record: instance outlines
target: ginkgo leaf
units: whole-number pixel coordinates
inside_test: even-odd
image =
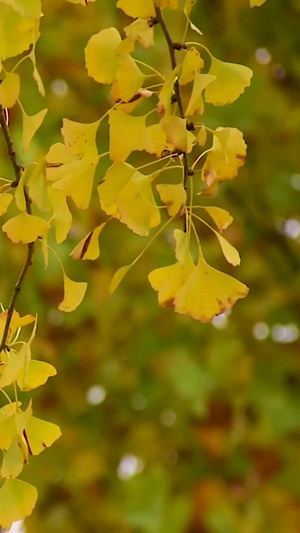
[[[73,250],[70,254],[73,258],[73,259],[94,260],[98,258],[100,254],[99,241],[99,236],[101,231],[105,227],[106,223],[102,223],[102,224],[98,226],[82,239]]]
[[[57,190],[63,192],[65,196],[71,197],[76,205],[80,209],[85,209],[89,206],[92,190],[94,177],[96,168],[96,164],[92,164],[82,159],[75,159],[61,166],[47,168],[46,173],[49,180],[54,181],[52,187]]]
[[[141,151],[146,149],[147,145],[147,134],[145,120],[146,122],[146,116],[137,117],[128,115],[118,110],[114,110],[109,113],[110,135],[110,156],[113,161],[125,161],[131,153],[133,151],[137,150]]]
[[[135,41],[129,38],[124,38],[118,46],[116,50],[116,54],[118,55],[127,54],[131,54],[135,49]]]
[[[190,316],[203,322],[210,322],[214,316],[223,313],[231,308],[238,299],[243,298],[248,294],[248,287],[242,283],[227,275],[211,267],[200,256],[198,264],[192,271],[185,283],[181,287],[176,295],[175,304],[175,311],[182,314]]]
[[[14,417],[15,409],[14,412],[9,411],[9,413],[4,413],[7,415],[6,418],[2,417],[2,412],[4,408],[0,409],[0,448],[4,451],[8,450],[11,444],[16,433]],[[9,406],[4,406],[7,407]]]
[[[120,162],[113,165],[108,170],[103,181],[98,187],[98,191],[101,207],[106,214],[119,218],[119,214],[118,207],[116,203],[116,200],[120,192],[125,185],[131,177],[135,172],[135,168],[128,164]]]
[[[79,306],[83,299],[87,289],[87,282],[76,282],[67,277],[67,276],[64,272],[64,297],[61,303],[59,304],[58,309],[65,312],[70,312],[74,310]]]
[[[253,9],[253,7],[258,7],[264,4],[266,0],[250,0],[250,5]]]
[[[189,251],[189,247],[190,237],[188,233],[178,229],[174,229],[174,236],[176,244],[175,249],[175,255],[178,262],[183,266],[185,265],[188,255]]]
[[[41,17],[42,13],[41,12],[41,0],[2,0],[2,2],[8,5],[9,5],[15,10],[22,15],[24,15],[31,18],[37,18]]]
[[[155,124],[147,127],[147,131],[148,141],[146,150],[151,154],[156,154],[158,158],[162,157],[165,151],[170,152],[170,153],[176,149],[171,143],[167,141],[167,133],[162,127],[161,123]]]
[[[186,120],[174,115],[165,115],[161,121],[162,128],[163,128],[167,135],[167,141],[173,144],[175,148],[183,152],[187,152],[188,142],[188,131],[186,127]]]
[[[166,205],[168,213],[171,217],[179,217],[183,215],[185,204],[186,206],[187,195],[182,183],[177,184],[159,184],[155,186],[158,192],[162,202]]]
[[[45,109],[32,116],[27,115],[22,109],[23,123],[23,151],[26,152],[30,145],[32,139],[38,129],[41,125],[49,109]]]
[[[181,66],[179,65],[174,68],[167,78],[165,82],[160,91],[158,104],[157,109],[158,113],[162,116],[166,115],[170,115],[171,109],[172,98],[174,91],[174,84],[180,70]]]
[[[34,165],[30,172],[30,176],[27,183],[28,190],[31,201],[35,203],[40,210],[46,212],[51,210],[51,204],[49,200],[47,189],[48,183],[46,180],[45,163],[44,157],[42,157],[38,163]]]
[[[160,306],[167,307],[173,306],[178,292],[189,276],[191,272],[195,267],[189,255],[188,255],[184,264],[176,263],[172,265],[156,269],[149,273],[148,278],[151,285],[154,290],[158,291],[158,301]]]
[[[71,3],[76,4],[80,4],[84,6],[87,6],[89,3],[97,1],[95,0],[66,0],[69,1]]]
[[[72,224],[72,216],[67,203],[65,194],[59,190],[57,190],[52,187],[48,187],[48,193],[50,201],[52,205],[53,210],[52,219],[55,224],[55,231],[56,241],[58,244],[62,243],[66,239]]]
[[[55,376],[57,372],[54,366],[46,362],[31,359],[27,367],[23,367],[18,373],[17,378],[17,382],[20,390],[24,391],[28,391],[36,388],[46,383],[49,377]]]
[[[121,42],[121,38],[119,33],[116,28],[111,27],[100,31],[99,33],[92,36],[89,41],[85,49],[85,59],[87,71],[89,76],[99,83],[108,84],[112,83],[112,82],[115,77],[119,62],[119,58],[116,53],[117,48]]]
[[[7,480],[0,489],[0,523],[3,528],[9,530],[13,522],[19,521],[30,515],[37,501],[37,491],[35,487],[17,479]]]
[[[181,73],[179,79],[180,85],[184,85],[194,80],[195,79],[195,75],[200,73],[200,71],[204,66],[204,61],[195,47],[191,47],[187,52],[183,61],[182,66]]]
[[[206,126],[202,126],[199,131],[196,137],[197,142],[200,147],[201,145],[201,147],[205,145],[207,140],[207,131],[205,127]]]
[[[26,441],[28,449],[30,455],[39,455],[46,447],[50,447],[61,435],[61,430],[57,425],[47,421],[39,419],[35,417],[31,416],[28,421],[26,425]]]
[[[62,133],[65,143],[68,152],[78,159],[83,159],[88,162],[93,163],[98,163],[98,151],[96,143],[96,136],[100,121],[97,121],[93,123],[80,123],[67,119],[63,119]]]
[[[30,60],[31,59],[33,67],[33,77],[37,85],[38,90],[42,97],[46,96],[45,95],[45,91],[44,87],[43,82],[39,73],[36,66],[35,49],[33,48],[29,55]]]
[[[24,365],[25,360],[25,356],[24,351],[21,350],[19,353],[11,351],[8,360],[4,366],[4,370],[0,376],[0,388],[3,388],[13,383],[17,378],[19,372]]]
[[[20,211],[25,211],[26,209],[26,202],[24,188],[24,184],[25,174],[27,169],[23,171],[18,183],[17,187],[15,188],[15,192],[14,196],[16,205]]]
[[[39,217],[23,212],[18,215],[10,219],[2,226],[2,230],[6,233],[10,240],[15,243],[22,242],[27,244],[36,241],[40,237],[46,233],[50,227],[49,223],[45,220]]]
[[[123,101],[128,102],[138,91],[142,86],[145,79],[145,75],[141,71],[134,60],[130,55],[126,54],[120,58],[120,62],[117,71],[115,80],[118,85],[118,90],[120,97]]]
[[[220,231],[221,231],[229,227],[233,220],[232,216],[225,210],[218,207],[212,206],[205,206],[202,208],[204,208],[213,220]]]
[[[124,28],[125,33],[128,39],[132,41],[137,41],[146,48],[152,46],[154,43],[154,30],[153,26],[149,26],[148,21],[142,18],[138,18],[133,22]],[[130,53],[130,50],[127,51]]]
[[[13,199],[13,197],[11,194],[7,193],[4,193],[0,194],[0,216],[2,216],[7,210],[10,204]]]
[[[217,237],[221,246],[222,250],[223,253],[227,261],[234,266],[236,266],[240,264],[240,256],[238,251],[221,235],[217,232],[214,233]]]
[[[240,167],[244,164],[246,157],[246,151],[247,147],[242,134],[237,128],[218,128],[215,132],[212,147],[208,154],[202,170],[202,180],[206,182],[209,187],[216,182],[233,179],[237,175],[239,167]]]
[[[4,454],[1,469],[1,477],[5,478],[10,479],[16,478],[21,472],[23,468],[24,464],[24,456],[22,450],[18,441],[18,439],[14,439],[8,450]]]
[[[30,45],[36,42],[39,36],[39,18],[34,19],[20,14],[8,5],[4,5],[1,1],[0,8],[0,61],[17,55],[28,49]]]
[[[14,106],[18,98],[20,90],[20,76],[15,73],[6,73],[4,80],[0,84],[0,105],[5,108],[10,108]]]
[[[110,293],[114,293],[125,276],[130,269],[133,265],[131,264],[122,267],[115,272],[109,286],[109,291]]]
[[[193,115],[197,113],[202,115],[204,111],[204,103],[202,95],[203,91],[217,78],[210,74],[196,74],[195,76],[192,93],[189,102],[188,106],[185,113],[186,116]]]
[[[117,7],[121,9],[128,15],[133,18],[146,18],[155,17],[155,10],[153,0],[139,0],[138,2],[135,0],[118,0]]]
[[[253,73],[251,69],[243,65],[230,63],[219,60],[212,56],[211,59],[211,64],[209,74],[217,77],[213,82],[209,84],[205,91],[205,97],[206,101],[215,105],[220,106],[232,103],[244,92],[245,88],[249,86]]]
[[[54,143],[50,148],[46,156],[46,162],[55,167],[60,165],[63,163],[71,162],[72,158],[71,154],[67,151],[67,149],[65,145],[61,143]]]

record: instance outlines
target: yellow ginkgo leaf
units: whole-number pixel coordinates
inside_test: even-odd
[[[76,282],[67,277],[64,272],[64,296],[63,301],[59,304],[58,309],[65,312],[70,312],[74,310],[79,306],[83,299],[87,289],[87,282]]]
[[[7,362],[3,365],[4,369],[0,377],[0,388],[3,388],[13,383],[17,378],[19,372],[24,365],[25,361],[25,354],[22,350],[18,353],[10,351]]]
[[[250,0],[250,5],[253,9],[253,7],[258,7],[264,4],[266,0]]]
[[[48,187],[48,183],[46,179],[45,164],[45,160],[43,156],[36,165],[32,165],[32,167],[30,170],[30,175],[27,184],[29,194],[30,198],[37,206],[40,210],[46,212],[51,210],[51,204],[49,200],[47,188]]]
[[[152,46],[154,43],[154,29],[153,25],[149,25],[147,20],[142,18],[138,18],[133,22],[124,28],[125,33],[128,39],[132,41],[137,41],[146,48]],[[130,50],[127,51],[130,53]]]
[[[174,229],[174,236],[176,244],[175,249],[175,255],[178,262],[183,266],[184,266],[186,262],[188,257],[189,249],[190,237],[188,233],[178,229]]]
[[[220,106],[232,103],[244,92],[245,88],[249,86],[253,73],[251,69],[243,65],[230,63],[219,60],[212,56],[211,59],[211,64],[209,74],[216,76],[216,79],[207,86],[205,93],[205,97],[206,101],[215,105]]]
[[[5,478],[10,479],[16,478],[21,472],[23,468],[24,464],[24,456],[21,448],[17,438],[15,438],[9,448],[4,454],[1,469],[1,477]]]
[[[122,267],[115,272],[109,286],[109,289],[110,293],[114,293],[125,276],[130,269],[133,265],[131,264]]]
[[[162,116],[166,115],[170,115],[171,109],[172,98],[174,91],[174,83],[178,76],[179,70],[180,72],[181,65],[179,65],[175,68],[174,68],[167,78],[165,82],[160,91],[158,105],[157,109],[158,113]]]
[[[48,193],[50,201],[52,205],[53,210],[52,219],[55,225],[55,230],[56,242],[60,244],[65,240],[68,234],[72,224],[72,216],[67,203],[65,194],[59,190],[57,190],[52,187],[48,187]]]
[[[195,79],[195,75],[200,73],[200,71],[204,66],[204,61],[195,47],[191,47],[187,52],[183,61],[182,66],[181,72],[179,80],[180,85],[184,85],[194,80]]]
[[[238,299],[243,298],[248,294],[248,287],[242,283],[227,275],[211,267],[200,257],[198,264],[193,270],[186,281],[177,293],[175,301],[175,311],[182,314],[190,316],[203,322],[210,322],[213,317],[230,309]]]
[[[4,5],[1,1],[0,8],[0,61],[17,55],[28,49],[30,45],[36,42],[39,36],[39,18],[34,19],[20,14],[8,5]],[[24,0],[23,5],[27,4]],[[15,31],[11,31],[13,27]]]
[[[105,227],[106,223],[102,223],[102,224],[98,226],[82,239],[70,254],[73,258],[73,259],[94,260],[98,258],[100,254],[99,241],[99,236],[101,231]]]
[[[110,135],[110,156],[113,161],[125,161],[131,153],[133,151],[137,150],[141,151],[146,149],[148,141],[145,120],[146,122],[146,116],[137,117],[129,115],[117,110],[114,110],[109,113]]]
[[[156,6],[162,8],[178,9],[178,0],[154,0],[155,7]]]
[[[89,3],[97,1],[95,0],[66,0],[69,1],[71,3],[76,4],[80,4],[84,6],[87,6]]]
[[[46,156],[46,161],[49,165],[49,166],[53,165],[53,167],[57,167],[63,163],[71,162],[72,158],[71,154],[67,151],[67,149],[65,145],[61,143],[54,143],[50,148]]]
[[[7,344],[11,343],[18,329],[30,324],[36,321],[35,317],[31,315],[26,315],[21,317],[18,312],[14,309],[12,316],[8,333]],[[5,322],[7,321],[8,309],[0,313],[0,333],[3,334]]]
[[[20,90],[20,76],[15,73],[6,73],[4,80],[0,84],[0,105],[5,108],[10,108],[14,106],[18,98]]]
[[[121,41],[116,50],[116,54],[119,55],[126,54],[130,54],[134,51],[135,47],[135,41],[130,38],[127,37]],[[124,30],[126,29],[125,27]]]
[[[112,83],[116,73],[119,63],[119,58],[116,53],[116,51],[121,42],[121,38],[119,33],[116,28],[111,27],[100,31],[99,33],[92,36],[89,41],[85,49],[85,59],[87,71],[89,76],[99,83],[108,84]]]
[[[0,409],[0,449],[4,451],[8,450],[16,433],[16,430],[14,418],[17,408],[21,407],[21,402],[13,402],[6,405]]]
[[[35,417],[31,416],[28,421],[26,425],[26,441],[28,449],[30,455],[39,455],[46,447],[50,447],[61,435],[61,430],[57,425],[47,421],[39,419]]]
[[[14,196],[16,205],[20,211],[25,211],[26,209],[26,202],[24,188],[24,183],[25,177],[28,171],[28,166],[27,169],[23,171],[21,177],[17,186],[15,189],[15,193]]]
[[[96,135],[100,122],[88,123],[89,124],[75,122],[68,119],[63,119],[62,133],[65,143],[68,152],[78,159],[83,159],[88,162],[93,163],[98,163],[98,152],[96,142]]]
[[[177,149],[183,152],[188,152],[188,131],[186,127],[186,120],[179,117],[175,115],[165,115],[161,121],[161,125],[163,129],[167,135],[167,141],[173,145]]]
[[[23,121],[23,151],[26,152],[30,145],[32,139],[38,129],[41,125],[49,109],[45,109],[32,116],[27,115],[22,109]]]
[[[222,249],[222,251],[227,261],[234,266],[236,266],[240,264],[240,256],[238,251],[221,235],[217,232],[215,232],[216,235],[218,239]]]
[[[204,208],[213,220],[220,231],[221,231],[229,227],[233,220],[232,216],[225,210],[218,207],[212,206],[206,206],[202,208]]]
[[[131,17],[136,18],[146,18],[155,17],[155,10],[153,0],[139,0],[138,2],[135,0],[118,0],[117,5],[118,8],[122,9],[125,13]]]
[[[120,58],[120,62],[117,71],[115,80],[118,86],[118,90],[120,97],[122,101],[127,102],[135,95],[142,86],[145,79],[145,75],[141,71],[132,57],[128,53]]]
[[[4,193],[0,194],[0,216],[4,214],[7,210],[10,204],[13,199],[13,197],[11,194],[7,193]]]
[[[206,182],[209,187],[216,182],[233,179],[237,175],[239,167],[244,165],[246,157],[246,151],[247,147],[242,134],[237,128],[218,128],[215,132],[212,147],[208,154],[202,170],[202,180]]]
[[[17,479],[7,480],[0,489],[0,524],[4,529],[9,530],[13,522],[19,521],[30,515],[37,501],[37,491],[35,487]]]
[[[120,162],[111,166],[108,170],[103,181],[98,187],[98,191],[101,207],[106,214],[112,216],[119,218],[119,214],[118,207],[116,203],[116,200],[120,192],[125,185],[136,171],[135,168],[128,164]]]
[[[166,205],[168,213],[171,217],[178,217],[183,216],[185,204],[186,206],[187,195],[182,183],[177,184],[158,184],[156,187],[162,202]]]
[[[158,291],[158,301],[161,306],[166,307],[173,306],[178,292],[188,278],[191,272],[195,267],[190,256],[188,254],[183,265],[179,263],[153,270],[153,271],[149,273],[148,278],[151,285],[154,290]]]
[[[2,230],[6,233],[10,240],[15,243],[22,242],[27,244],[35,241],[46,233],[50,227],[47,221],[39,217],[23,212],[18,215],[10,219],[2,226]]]
[[[45,91],[44,87],[43,82],[39,73],[36,66],[35,49],[33,48],[29,55],[30,60],[31,59],[33,67],[33,77],[37,85],[38,90],[42,97],[46,96],[45,95]]]
[[[36,388],[46,383],[49,377],[56,375],[56,371],[55,367],[48,363],[43,361],[34,360],[30,360],[28,366],[25,366],[18,372],[17,381],[20,390],[24,391],[28,391]]]
[[[185,115],[187,116],[196,114],[203,114],[204,110],[204,103],[202,95],[203,91],[217,78],[210,74],[196,74],[195,76],[192,93],[189,102]]]
[[[92,164],[82,159],[75,159],[61,166],[47,168],[46,174],[48,179],[54,182],[52,186],[55,189],[63,192],[65,196],[71,197],[76,205],[80,209],[86,209],[89,204],[91,196],[94,177],[96,168],[96,164]]]
[[[163,155],[166,151],[170,153],[176,149],[171,143],[167,141],[167,136],[166,132],[162,127],[161,123],[155,124],[147,127],[147,131],[148,141],[146,150],[151,154],[156,154],[157,158],[163,157]]]
[[[24,15],[31,18],[37,18],[41,17],[42,13],[41,12],[41,0],[2,0],[2,2],[8,5],[9,5],[15,10],[22,15]]]

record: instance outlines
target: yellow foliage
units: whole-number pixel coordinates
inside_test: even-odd
[[[238,168],[242,166],[245,162],[246,154],[246,144],[240,131],[235,128],[217,128],[214,134],[213,144],[210,152],[209,152],[202,170],[202,179],[209,186],[216,182],[233,179],[238,174]]]
[[[253,73],[251,69],[243,65],[235,64],[221,61],[212,56],[211,59],[211,64],[209,74],[214,76],[217,78],[207,86],[205,93],[206,102],[211,103],[217,106],[222,106],[233,102],[244,92],[245,88],[249,86]]]
[[[4,80],[0,84],[0,105],[5,108],[10,108],[14,106],[19,96],[20,88],[20,76],[15,73],[6,73]]]

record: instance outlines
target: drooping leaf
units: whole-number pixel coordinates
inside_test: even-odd
[[[1,0],[2,2],[3,3],[9,5],[16,11],[20,14],[34,19],[34,18],[38,18],[42,16],[41,9],[41,0]]]
[[[75,259],[94,260],[98,258],[100,254],[99,241],[99,236],[104,227],[105,227],[106,223],[102,223],[102,224],[98,226],[82,239],[73,250],[70,255]]]
[[[233,220],[232,216],[225,210],[218,207],[212,206],[205,206],[202,208],[204,208],[213,220],[220,231],[221,231],[229,227]]]
[[[238,251],[221,235],[217,232],[215,232],[216,235],[218,239],[222,249],[222,251],[227,261],[234,266],[236,266],[240,264],[240,256]]]
[[[183,61],[182,66],[181,73],[179,79],[180,85],[184,85],[194,80],[195,79],[195,75],[200,73],[200,71],[204,66],[204,61],[195,47],[191,47],[187,52]]]
[[[116,53],[117,48],[121,42],[121,38],[119,33],[116,28],[111,27],[100,31],[99,33],[92,36],[89,41],[85,49],[85,55],[86,67],[88,71],[88,75],[98,82],[105,84],[110,84],[115,77],[119,62],[119,58]]]
[[[202,170],[202,180],[206,182],[209,187],[216,182],[233,179],[237,175],[239,167],[240,167],[244,164],[246,156],[246,144],[240,131],[235,128],[217,128],[214,135],[213,144],[211,150],[208,154]]]
[[[91,123],[80,123],[67,119],[63,119],[62,133],[68,153],[76,157],[76,159],[81,159],[94,164],[98,162],[98,152],[96,142],[96,135],[100,122],[98,121]]]
[[[130,55],[126,54],[120,58],[120,62],[117,71],[115,80],[118,86],[118,90],[120,97],[123,101],[128,102],[138,91],[142,86],[144,82],[145,78],[144,74],[140,70],[136,63]]]
[[[167,141],[174,145],[175,148],[183,152],[188,152],[188,131],[186,127],[186,120],[179,117],[175,115],[169,115],[164,117],[161,121],[162,128],[166,132],[167,136]]]
[[[189,102],[188,106],[185,113],[186,116],[197,114],[203,114],[204,110],[204,103],[202,95],[203,91],[217,78],[210,74],[196,74],[195,76],[192,93]]]
[[[202,126],[199,131],[196,137],[196,138],[198,145],[202,147],[203,146],[206,144],[207,136],[207,131],[205,127],[206,126]]]
[[[118,110],[114,110],[109,113],[110,135],[110,156],[113,161],[125,161],[131,153],[132,151],[139,150],[141,151],[146,149],[147,145],[146,116],[137,117],[128,115]]]
[[[117,5],[118,8],[122,9],[125,13],[131,17],[136,18],[146,18],[155,17],[155,9],[153,4],[153,0],[139,0],[138,2],[135,0],[118,0]]]
[[[1,469],[1,477],[8,479],[12,479],[17,477],[21,472],[23,468],[24,464],[24,456],[21,447],[17,438],[15,438],[9,448],[4,454]]]
[[[120,192],[125,185],[136,171],[135,168],[128,164],[120,162],[113,165],[109,168],[103,180],[98,187],[98,191],[101,207],[107,215],[110,215],[119,218],[119,212],[116,200]]]
[[[46,447],[50,447],[61,435],[61,430],[57,425],[47,421],[39,419],[35,417],[31,416],[28,421],[26,425],[26,441],[28,449],[30,455],[39,455]]]
[[[174,68],[167,78],[165,82],[160,91],[158,105],[157,109],[158,113],[162,116],[166,115],[167,117],[171,112],[171,108],[172,98],[174,91],[174,84],[180,70],[181,66],[179,65],[175,68]]]
[[[22,242],[27,244],[36,241],[40,237],[46,233],[50,227],[47,221],[39,217],[23,212],[18,215],[10,219],[2,226],[2,230],[6,233],[10,240],[15,243]]]
[[[4,60],[11,57],[14,57],[19,54],[28,49],[30,45],[36,42],[39,36],[39,18],[32,18],[20,14],[9,5],[5,5],[2,1],[0,7],[0,60]]]
[[[122,267],[115,272],[109,286],[109,289],[110,293],[114,293],[125,276],[132,266],[132,264],[130,264]]]
[[[7,210],[10,204],[13,199],[13,196],[9,193],[3,193],[1,194],[0,195],[0,216],[2,216]]]
[[[210,75],[216,76],[216,78],[213,82],[209,84],[205,91],[205,97],[206,101],[215,105],[220,106],[232,103],[244,92],[245,88],[249,86],[253,73],[251,69],[243,65],[224,62],[212,56],[211,59],[211,64],[209,72]]]
[[[171,217],[177,217],[182,216],[186,203],[187,197],[186,192],[184,188],[182,183],[177,184],[158,184],[156,187],[159,194],[162,202],[166,205],[168,213]]]
[[[175,311],[182,314],[190,316],[203,322],[210,322],[213,317],[230,309],[238,299],[243,298],[248,294],[248,287],[242,283],[227,275],[211,267],[200,257],[198,264],[193,270],[186,281],[181,287],[177,293],[175,301]]]
[[[147,131],[148,141],[146,151],[151,154],[155,154],[158,158],[162,157],[165,152],[171,152],[175,150],[174,145],[167,141],[167,133],[162,127],[161,123],[157,123],[147,127]]]
[[[10,108],[14,106],[18,98],[20,90],[20,77],[18,74],[10,72],[11,73],[6,73],[4,80],[0,84],[0,104],[4,108]]]
[[[151,285],[154,290],[158,291],[158,301],[161,306],[167,307],[173,306],[178,292],[184,284],[195,267],[191,258],[188,254],[185,259],[184,264],[176,263],[172,265],[156,269],[149,273],[148,278]]]
[[[26,152],[30,145],[32,139],[38,129],[41,125],[49,109],[45,109],[32,116],[27,115],[22,109],[23,121],[23,151]]]
[[[57,372],[54,366],[46,362],[31,359],[28,365],[23,368],[18,372],[17,381],[20,390],[24,391],[28,391],[36,388],[46,383],[49,377],[55,376]]]
[[[180,265],[184,266],[187,260],[189,251],[189,244],[190,238],[188,233],[178,229],[177,229],[175,230],[174,231],[174,236],[176,244],[175,249],[175,255],[177,260]]]
[[[6,480],[0,490],[0,523],[4,529],[10,529],[12,523],[20,520],[30,515],[36,503],[37,497],[37,491],[35,487],[17,479]]]
[[[96,164],[92,164],[82,159],[74,159],[74,160],[56,167],[47,168],[47,179],[55,182],[51,185],[55,189],[62,192],[66,196],[70,196],[79,209],[85,209],[89,206],[92,190],[94,177],[96,168]]]
[[[147,20],[142,18],[138,18],[133,22],[124,28],[125,33],[128,39],[132,41],[137,41],[146,48],[152,46],[154,43],[154,27],[149,25]]]
[[[4,369],[0,377],[0,388],[3,388],[13,383],[17,378],[19,372],[24,365],[25,360],[25,356],[24,351],[21,350],[19,353],[11,351],[7,361],[4,365]]]
[[[48,187],[48,193],[50,201],[52,205],[53,210],[52,219],[55,224],[55,229],[56,243],[62,243],[66,239],[72,224],[72,216],[67,203],[65,194],[59,190],[57,190],[52,187]]]
[[[51,204],[49,200],[47,189],[48,184],[46,180],[45,163],[44,156],[38,162],[38,163],[31,168],[29,174],[29,178],[27,183],[28,191],[31,201],[36,204],[39,210],[46,212],[51,210]]]
[[[76,282],[67,277],[67,276],[64,272],[64,297],[61,303],[59,304],[58,309],[65,312],[70,312],[74,310],[79,306],[83,299],[87,289],[87,282]]]

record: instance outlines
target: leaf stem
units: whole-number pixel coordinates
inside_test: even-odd
[[[25,262],[18,280],[15,286],[8,309],[6,321],[0,346],[0,353],[5,350],[11,321],[13,316],[17,299],[22,287],[23,282],[28,270],[32,263],[34,250],[34,242],[28,244],[27,255]],[[22,175],[22,167],[19,165],[13,143],[10,134],[9,129],[6,123],[3,108],[0,104],[0,123],[6,143],[8,152],[15,174],[15,179],[11,186],[12,187],[17,187]],[[31,202],[26,187],[24,187],[24,193],[27,213],[31,215]]]
[[[176,54],[175,56],[176,45],[171,36],[160,8],[155,7],[156,15],[157,22],[161,25],[164,35],[168,45],[171,63],[173,71],[177,67]],[[175,95],[179,110],[181,118],[184,119],[185,117],[182,99],[180,87],[178,79],[175,80],[174,87]],[[190,175],[189,170],[188,157],[186,152],[183,152],[184,181],[183,183],[185,191],[187,191],[187,187],[189,175]],[[184,219],[184,231],[187,231],[186,219]]]

